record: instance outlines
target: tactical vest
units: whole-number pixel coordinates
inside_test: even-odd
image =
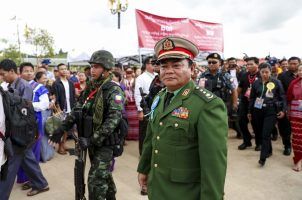
[[[204,77],[208,79],[205,82],[205,89],[206,89],[210,91],[215,94],[215,95],[219,97],[225,102],[229,101],[231,96],[231,91],[227,88],[226,81],[223,76],[225,75],[222,73],[218,73],[218,75],[216,75],[213,79],[212,77],[210,78]]]

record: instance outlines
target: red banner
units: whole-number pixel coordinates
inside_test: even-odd
[[[205,22],[191,19],[187,18],[170,18],[154,15],[140,10],[136,10],[136,17],[139,47],[144,48],[153,49],[156,42],[162,38],[168,36],[177,36],[185,38],[197,45],[200,51],[215,52],[219,52],[223,53],[224,48],[223,41],[223,28],[222,24],[216,23]]]

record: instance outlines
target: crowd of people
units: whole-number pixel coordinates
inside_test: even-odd
[[[222,199],[226,165],[226,135],[227,127],[234,129],[238,138],[244,141],[237,149],[244,150],[252,146],[253,134],[255,139],[255,151],[260,151],[258,164],[262,167],[273,153],[272,140],[277,140],[279,132],[284,146],[284,156],[290,156],[293,149],[293,170],[302,171],[302,67],[300,57],[279,60],[269,57],[261,64],[258,57],[245,57],[243,66],[237,63],[237,59],[232,57],[225,60],[217,53],[212,53],[207,56],[207,66],[199,66],[194,60],[198,52],[195,45],[184,39],[170,37],[159,41],[155,47],[155,55],[147,57],[143,60],[142,67],[138,69],[128,65],[114,64],[113,56],[105,51],[99,51],[92,55],[89,66],[78,72],[71,72],[65,63],[57,64],[52,71],[50,67],[51,61],[45,58],[39,66],[35,66],[31,63],[22,63],[18,66],[11,60],[5,59],[0,62],[1,87],[7,90],[12,87],[23,98],[32,102],[35,112],[39,133],[34,145],[9,159],[4,152],[4,139],[0,140],[0,157],[1,173],[7,172],[5,180],[0,181],[0,199],[8,199],[16,177],[23,190],[31,189],[26,195],[32,196],[49,190],[49,186],[39,166],[39,162],[46,162],[53,158],[56,149],[47,142],[49,139],[58,144],[57,152],[62,155],[67,154],[66,139],[77,131],[73,117],[75,109],[79,103],[93,117],[93,133],[90,139],[83,142],[89,150],[92,165],[88,176],[89,199],[98,199],[97,195],[108,199],[115,199],[116,188],[112,176],[109,179],[107,169],[112,168],[113,158],[108,149],[101,146],[111,132],[105,128],[114,129],[118,124],[120,118],[125,117],[128,123],[127,140],[137,140],[139,144],[139,153],[141,157],[138,169],[142,195],[149,195],[149,199],[175,199],[190,190],[193,200],[198,194],[206,199]],[[46,120],[56,112],[62,112],[64,121],[60,130],[55,130],[50,138],[45,130]],[[5,115],[2,102],[0,105],[0,133],[5,139]],[[202,177],[209,184],[204,190],[200,191],[197,179]],[[107,80],[114,83],[119,87],[105,88]],[[147,186],[148,176],[152,176],[153,185]],[[98,184],[108,185],[100,190]],[[173,162],[174,171],[169,171]],[[213,162],[219,163],[215,169]],[[188,183],[187,188],[180,183]],[[157,168],[163,165],[162,172]],[[201,134],[207,141],[200,139]],[[106,95],[103,99],[98,95]],[[176,156],[172,151],[179,152]],[[97,177],[96,174],[105,174]],[[99,94],[100,89],[104,92]]]

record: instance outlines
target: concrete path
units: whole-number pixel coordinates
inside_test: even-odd
[[[243,141],[234,138],[234,133],[230,130],[228,146],[228,167],[225,190],[225,200],[302,200],[302,172],[297,173],[291,170],[292,164],[292,156],[282,156],[283,149],[281,139],[273,143],[273,156],[267,160],[265,167],[262,168],[258,166],[259,152],[254,152],[254,147],[241,151],[237,150],[237,146]],[[43,172],[49,183],[50,191],[31,197],[27,197],[25,191],[21,191],[21,186],[16,184],[13,189],[10,200],[24,200],[28,199],[35,200],[74,200],[73,172],[74,162],[74,156],[56,154],[52,160],[46,163],[41,165]],[[117,200],[147,200],[147,197],[140,196],[136,170],[138,159],[138,142],[127,142],[124,155],[117,159],[116,166],[114,173],[114,178],[118,189]],[[68,146],[73,147],[73,142],[69,141]]]

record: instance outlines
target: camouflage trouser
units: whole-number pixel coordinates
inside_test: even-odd
[[[91,166],[88,177],[89,200],[115,200],[116,187],[111,173],[109,169],[110,168],[113,155],[112,149],[111,149],[107,147],[104,147],[95,149],[89,148],[89,152],[91,160]]]

